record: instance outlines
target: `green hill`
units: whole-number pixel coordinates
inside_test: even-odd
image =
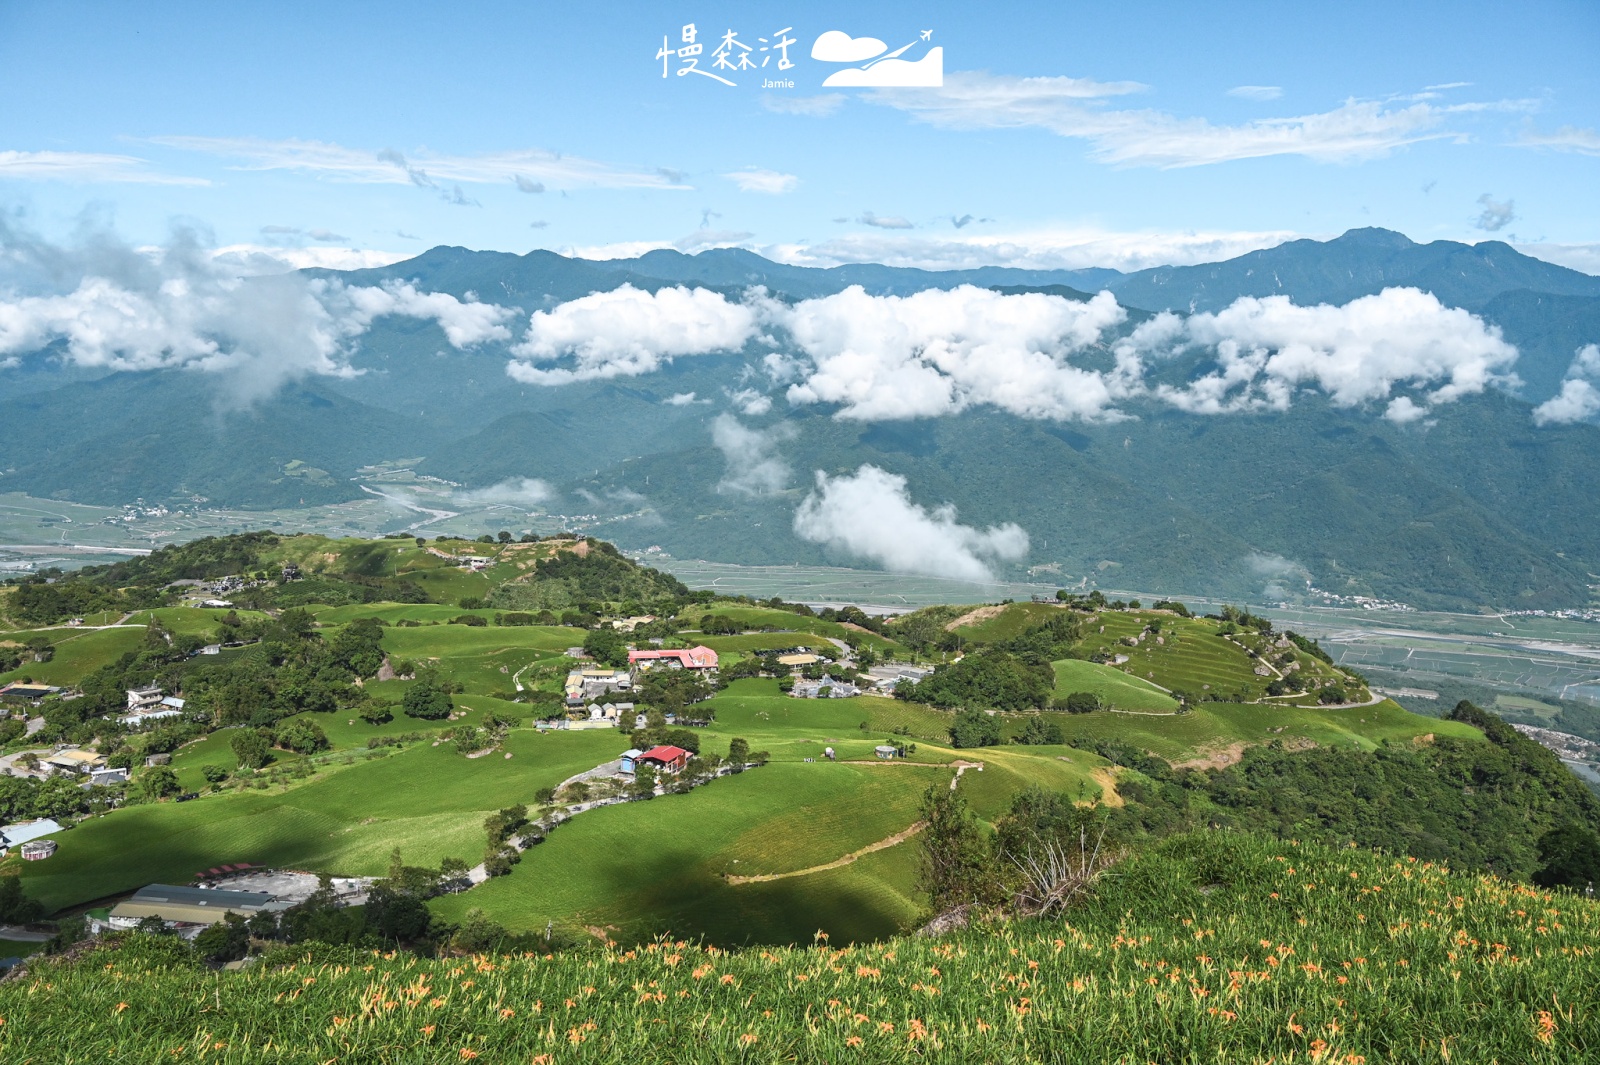
[[[18,659],[0,682],[27,677],[83,691],[42,704],[43,730],[24,737],[20,720],[0,723],[0,754],[85,745],[134,770],[132,783],[108,791],[0,777],[0,823],[48,815],[73,823],[49,861],[0,863],[45,910],[60,915],[152,882],[187,882],[197,870],[239,861],[339,875],[385,876],[399,847],[408,866],[472,865],[497,853],[485,820],[520,805],[534,821],[580,807],[588,795],[561,785],[641,744],[688,743],[704,776],[744,748],[750,768],[655,797],[581,812],[480,887],[427,900],[438,940],[471,923],[476,910],[508,936],[548,927],[599,929],[618,942],[647,942],[665,929],[725,946],[803,942],[820,927],[839,943],[876,941],[914,926],[929,904],[919,884],[921,806],[929,790],[962,798],[989,832],[1034,788],[1102,813],[1129,847],[1213,825],[1383,848],[1527,879],[1545,867],[1544,836],[1564,826],[1600,829],[1600,805],[1551,754],[1466,703],[1446,720],[1409,714],[1327,663],[1316,646],[1233,609],[1205,618],[1089,600],[924,610],[896,619],[696,594],[592,541],[367,541],[247,534],[179,547],[39,587],[117,595],[125,606],[79,627],[53,624],[0,631],[0,650]],[[561,694],[573,647],[593,643],[616,655],[634,645],[710,646],[722,656],[715,685],[657,672],[614,698],[701,723],[630,730],[569,728]],[[804,668],[849,676],[845,656],[939,664],[932,677],[887,696],[808,700],[787,695],[776,651],[805,646],[833,661]],[[118,725],[125,689],[155,682],[187,699],[183,717],[140,730]],[[205,594],[168,580],[238,568],[251,580],[228,610],[191,605]],[[515,610],[501,597],[544,588],[575,607]],[[647,604],[658,618],[630,636],[600,627]],[[1091,712],[1065,712],[1080,693],[1094,693]],[[151,755],[171,755],[171,767],[145,766]],[[229,645],[213,656],[195,653],[208,642]]]

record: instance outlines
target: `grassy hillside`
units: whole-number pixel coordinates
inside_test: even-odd
[[[660,599],[683,644],[705,641],[749,673],[754,651],[805,644],[838,656],[845,641],[887,656],[980,661],[992,653],[1031,656],[1042,699],[991,717],[996,745],[970,745],[956,733],[974,703],[944,707],[893,698],[792,699],[772,674],[728,681],[694,712],[712,720],[688,733],[710,763],[743,741],[761,765],[687,792],[580,813],[486,885],[427,903],[445,927],[479,909],[512,932],[587,925],[629,943],[669,930],[726,946],[802,942],[820,927],[840,943],[879,940],[913,925],[927,903],[917,884],[922,796],[953,789],[987,827],[1000,823],[1029,788],[1118,811],[1119,823],[1142,839],[1210,822],[1400,846],[1528,876],[1539,867],[1538,836],[1564,821],[1599,822],[1563,785],[1576,786],[1559,763],[1538,763],[1491,719],[1442,720],[1409,714],[1387,700],[1325,707],[1309,696],[1267,699],[1263,663],[1364,692],[1306,648],[1235,622],[1132,609],[1073,610],[1053,603],[934,609],[889,625],[848,612],[814,616],[742,600]],[[475,865],[486,852],[485,818],[518,804],[538,815],[542,792],[616,757],[639,737],[613,730],[539,730],[573,661],[565,652],[596,634],[567,624],[498,624],[500,609],[447,603],[347,601],[349,589],[386,594],[430,572],[472,591],[538,581],[542,568],[577,558],[582,541],[494,544],[274,536],[179,549],[88,581],[151,580],[238,561],[233,548],[247,547],[261,573],[295,563],[303,579],[243,589],[270,609],[237,611],[246,644],[209,657],[186,652],[218,634],[228,612],[178,604],[188,591],[162,592],[164,605],[135,608],[115,627],[21,629],[2,634],[7,647],[44,632],[55,643],[54,659],[11,672],[84,688],[84,698],[47,704],[44,733],[11,739],[7,754],[68,741],[96,747],[136,769],[123,805],[12,780],[0,792],[8,818],[58,813],[71,823],[50,861],[0,864],[50,911],[66,912],[156,881],[186,882],[196,871],[235,860],[342,875],[384,875],[398,846],[407,865],[436,867],[447,857]],[[155,678],[188,696],[192,717],[130,736],[106,717],[122,707],[122,688]],[[407,696],[432,688],[449,693],[453,718],[421,719],[402,712]],[[500,730],[487,757],[465,758],[453,734],[490,723]],[[144,795],[146,754],[172,753],[168,795]],[[263,769],[242,765],[234,742],[256,734],[276,745]],[[1083,714],[1048,709],[1051,695],[1097,693],[1103,709]],[[271,604],[278,592],[322,589],[334,600],[291,611]],[[1375,822],[1344,808],[1356,780],[1371,804],[1401,803]],[[634,572],[602,547],[603,565],[556,578],[580,582]],[[474,574],[450,557],[471,553],[497,560]],[[290,750],[284,737],[314,726],[318,743]],[[1401,794],[1429,795],[1427,816],[1403,807]],[[885,743],[905,754],[886,764],[874,752]],[[378,680],[384,658],[405,676]],[[1285,801],[1265,801],[1280,779]],[[1498,843],[1473,826],[1494,825]]]
[[[1600,907],[1589,901],[1377,854],[1222,833],[1172,839],[1125,862],[1063,920],[1004,923],[938,938],[909,938],[849,949],[832,944],[729,953],[670,938],[635,949],[551,956],[422,958],[394,953],[287,950],[243,973],[201,971],[173,941],[138,937],[68,962],[45,962],[0,987],[0,1051],[8,1061],[148,1061],[195,1057],[217,1062],[666,1061],[676,1062],[893,1060],[1022,1062],[1265,1061],[1335,1063],[1588,1061],[1600,1039],[1600,966],[1592,946],[1600,931]]]

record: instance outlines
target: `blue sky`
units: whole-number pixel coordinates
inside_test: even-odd
[[[1600,3],[1585,1],[1508,4],[1068,3],[1053,5],[712,3],[690,0],[653,4],[117,4],[7,1],[0,10],[0,204],[49,236],[66,236],[86,207],[110,215],[125,238],[155,243],[177,218],[203,223],[221,246],[265,247],[292,263],[386,261],[438,244],[611,255],[652,247],[742,244],[779,258],[822,265],[859,259],[926,265],[1138,266],[1215,259],[1298,235],[1323,237],[1366,224],[1396,228],[1417,239],[1503,239],[1550,259],[1600,273]],[[691,21],[710,51],[729,28],[749,43],[791,26],[794,88],[762,90],[758,71],[731,88],[701,77],[662,76],[657,50]],[[822,89],[829,67],[807,53],[826,29],[944,51],[943,89]]]

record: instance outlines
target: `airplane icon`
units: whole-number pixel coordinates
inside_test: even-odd
[[[921,39],[924,41],[930,41],[933,30],[921,30]]]

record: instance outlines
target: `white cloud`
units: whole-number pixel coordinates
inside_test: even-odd
[[[1523,146],[1546,148],[1585,155],[1600,156],[1600,130],[1570,126],[1564,126],[1549,134],[1543,134],[1530,130],[1525,131],[1517,142]]]
[[[696,393],[692,391],[689,392],[677,393],[667,398],[664,402],[672,406],[686,406],[692,404],[696,401]]]
[[[150,170],[146,160],[128,155],[73,152],[0,150],[0,179],[94,183],[127,183],[202,186],[211,184],[207,179],[165,174]]]
[[[745,415],[754,417],[763,415],[771,411],[773,403],[771,397],[753,388],[748,388],[729,393],[729,399],[733,401]]]
[[[451,346],[461,349],[490,341],[509,341],[512,333],[504,324],[516,312],[494,305],[472,301],[464,302],[447,293],[418,291],[411,282],[386,282],[380,287],[347,287],[338,282],[319,282],[313,286],[323,286],[325,304],[335,307],[340,299],[346,301],[353,312],[344,315],[346,321],[364,330],[376,317],[391,315],[433,320],[440,326]]]
[[[503,323],[513,312],[490,305],[463,302],[448,294],[420,292],[408,284],[392,283],[379,288],[348,286],[337,280],[310,279],[294,274],[241,279],[225,260],[219,261],[193,232],[179,231],[168,245],[148,252],[127,247],[108,232],[89,233],[81,247],[60,247],[0,226],[0,358],[25,355],[59,343],[59,357],[77,365],[123,371],[191,368],[225,375],[234,400],[247,403],[270,393],[286,381],[312,374],[349,376],[348,346],[381,315],[400,315],[437,321],[455,347],[511,338]]]
[[[188,136],[164,136],[150,139],[160,145],[238,160],[237,170],[289,170],[343,182],[370,184],[412,184],[433,189],[452,182],[495,184],[514,182],[520,188],[539,184],[556,189],[603,188],[637,188],[684,189],[680,176],[656,169],[619,167],[571,155],[532,149],[473,155],[451,155],[419,150],[406,156],[392,149],[375,150],[352,148],[333,143],[292,139],[276,140]]]
[[[651,293],[626,285],[618,289],[572,300],[549,311],[534,312],[525,339],[511,350],[517,358],[506,366],[511,377],[524,383],[549,384],[652,372],[675,356],[737,350],[757,333],[757,313],[751,305],[731,301],[711,290],[678,286]],[[544,368],[537,364],[571,356],[574,363],[569,367]]]
[[[338,270],[351,270],[381,267],[412,257],[413,253],[380,250],[333,247],[294,247],[241,243],[216,248],[212,256],[218,264],[240,275],[283,273],[306,268],[320,268]]]
[[[1106,292],[1085,303],[1043,294],[1004,295],[968,285],[949,291],[930,290],[903,297],[867,295],[860,286],[772,311],[813,365],[803,380],[789,388],[787,395],[792,404],[840,403],[839,418],[865,420],[928,417],[958,412],[974,405],[991,405],[1024,417],[1097,419],[1115,415],[1110,406],[1133,386],[1118,373],[1103,374],[1071,366],[1066,357],[1097,342],[1104,331],[1124,321],[1126,314]]]
[[[1384,416],[1387,420],[1399,425],[1409,424],[1425,417],[1429,412],[1429,408],[1416,403],[1408,396],[1398,396],[1391,400],[1385,409]]]
[[[1536,407],[1533,412],[1534,423],[1540,426],[1570,423],[1589,419],[1600,413],[1600,390],[1594,382],[1600,381],[1600,345],[1590,344],[1579,349],[1575,354],[1559,394]]]
[[[1347,162],[1383,156],[1404,145],[1458,134],[1442,128],[1447,116],[1471,111],[1516,109],[1525,106],[1521,101],[1441,106],[1422,102],[1399,108],[1382,102],[1350,100],[1333,110],[1306,115],[1260,119],[1238,125],[1215,125],[1203,118],[1185,118],[1156,110],[1108,108],[1097,102],[1102,98],[1142,89],[1137,83],[1102,83],[1070,78],[1020,78],[970,71],[950,73],[941,89],[886,90],[863,95],[866,100],[903,110],[930,124],[955,129],[1042,128],[1065,137],[1087,140],[1092,158],[1114,165],[1177,168],[1268,156],[1297,155],[1323,162]]]
[[[1199,413],[1288,408],[1294,390],[1304,384],[1320,388],[1339,407],[1387,399],[1396,384],[1436,388],[1426,396],[1430,403],[1448,402],[1502,380],[1517,356],[1516,348],[1503,340],[1498,329],[1462,309],[1445,307],[1431,294],[1408,288],[1390,288],[1343,305],[1294,306],[1287,297],[1241,298],[1220,312],[1194,315],[1184,322],[1176,346],[1198,345],[1216,350],[1218,369],[1180,388],[1162,385],[1155,394],[1179,408]],[[1411,413],[1405,404],[1393,408],[1399,414]]]
[[[1280,86],[1241,85],[1228,90],[1227,95],[1238,98],[1260,101],[1268,101],[1277,99],[1282,96],[1282,90]]]
[[[913,223],[901,216],[880,216],[869,210],[865,212],[857,219],[858,223],[882,229],[909,229],[914,228]]]
[[[470,505],[477,504],[496,504],[513,506],[526,509],[541,506],[554,497],[554,492],[546,482],[535,478],[521,477],[507,479],[485,488],[454,493],[453,497],[457,502]]]
[[[1552,263],[1594,275],[1600,275],[1600,244],[1558,244],[1550,243],[1520,244],[1513,245],[1521,253]]]
[[[874,562],[890,571],[974,581],[993,581],[992,564],[1025,559],[1029,546],[1028,534],[1016,524],[1008,523],[981,530],[958,523],[955,507],[947,503],[930,511],[910,500],[906,478],[865,464],[852,475],[830,477],[818,470],[815,488],[796,510],[793,530],[801,538],[858,559]]]
[[[761,97],[761,107],[773,112],[814,117],[826,117],[834,114],[846,103],[847,95],[840,93],[829,93],[811,96],[801,96],[770,94]]]
[[[850,263],[871,263],[936,270],[1002,266],[1030,269],[1074,269],[1103,266],[1128,271],[1163,265],[1186,265],[1213,262],[1283,243],[1300,235],[1290,231],[1245,232],[1111,232],[1089,229],[1068,229],[955,235],[933,238],[890,232],[848,234],[812,245],[782,244],[759,248],[766,257],[793,265],[826,267]]]
[[[718,247],[742,246],[754,235],[747,231],[700,228],[672,242],[671,246],[682,252],[691,253],[709,248]]]
[[[778,172],[768,169],[752,167],[722,175],[736,184],[741,191],[780,195],[793,191],[799,183],[799,179],[796,175]]]
[[[1514,200],[1508,200],[1501,202],[1494,200],[1491,194],[1485,193],[1476,201],[1483,208],[1475,224],[1476,228],[1489,232],[1497,232],[1515,220]]]
[[[732,415],[723,413],[712,422],[712,441],[723,454],[726,464],[726,471],[716,490],[721,493],[757,497],[774,495],[787,488],[792,474],[791,469],[777,452],[778,444],[793,437],[796,431],[788,423],[780,422],[765,431],[745,426]]]

